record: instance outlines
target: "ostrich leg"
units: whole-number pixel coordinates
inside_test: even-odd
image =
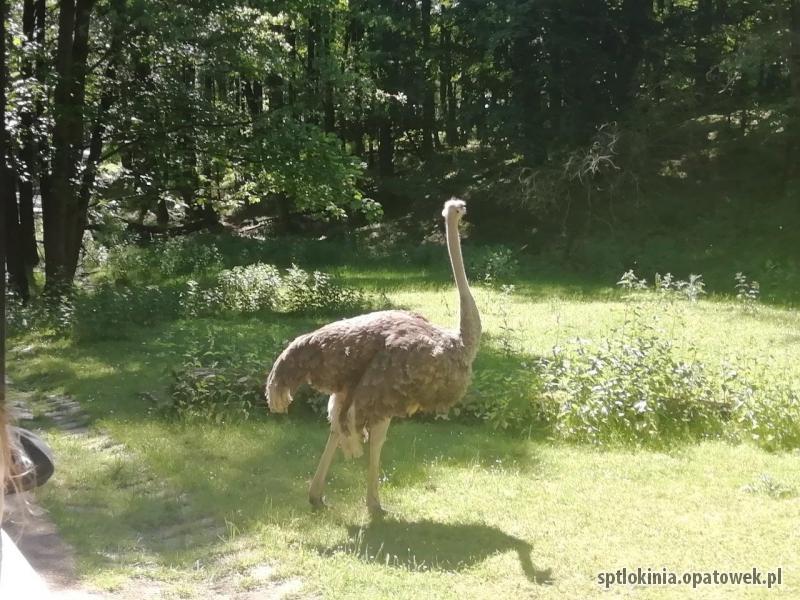
[[[337,448],[339,444],[339,434],[331,430],[331,432],[309,489],[309,501],[314,509],[324,508],[323,492],[327,473],[334,457]]]
[[[382,447],[385,441],[387,432],[391,419],[388,418],[377,423],[370,428],[369,433],[369,456],[368,477],[367,500],[368,510],[373,517],[383,516],[386,512],[381,506],[378,493],[378,484],[380,472],[380,456]]]

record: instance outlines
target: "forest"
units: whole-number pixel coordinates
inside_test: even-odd
[[[31,516],[6,515],[3,525],[54,591],[106,598],[588,598],[617,594],[648,598],[685,598],[689,587],[607,583],[621,568],[692,575],[722,571],[784,573],[778,586],[702,585],[706,597],[798,597],[800,403],[800,0],[0,0],[0,203],[2,283],[9,419],[41,436],[57,456],[55,476],[29,497]],[[471,371],[455,382],[461,400],[434,414],[419,396],[389,422],[347,448],[328,396],[312,380],[348,360],[332,355],[283,386],[266,383],[297,337],[352,316],[373,324],[375,310],[397,322],[458,338]],[[370,382],[390,394],[410,381],[444,389],[449,371],[432,367],[443,346]],[[303,380],[285,417],[287,388]],[[38,563],[44,546],[58,565]],[[368,457],[341,461],[361,447]],[[389,515],[376,503],[378,485]]]
[[[796,213],[791,195],[797,177],[798,8],[794,2],[623,0],[615,1],[403,2],[219,2],[77,1],[52,3],[34,0],[5,4],[3,70],[5,125],[2,144],[7,166],[0,187],[5,198],[9,274],[16,292],[25,299],[36,285],[62,294],[78,272],[84,239],[121,224],[136,233],[168,235],[268,219],[274,231],[329,233],[386,217],[429,216],[442,195],[474,196],[488,238],[528,240],[532,249],[560,247],[563,258],[593,234],[623,237],[648,223],[648,233],[680,229],[703,218],[737,227],[752,212]],[[758,192],[789,199],[789,207],[759,207]]]

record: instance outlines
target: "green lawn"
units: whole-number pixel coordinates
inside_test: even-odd
[[[305,490],[327,436],[324,422],[296,409],[287,417],[266,416],[247,423],[180,424],[153,417],[143,393],[163,395],[171,373],[191,341],[225,339],[247,352],[263,351],[265,373],[274,355],[274,344],[315,326],[321,320],[270,316],[168,321],[155,328],[133,328],[123,340],[86,343],[24,335],[13,341],[11,373],[18,388],[75,394],[110,441],[93,435],[80,440],[52,430],[49,436],[59,456],[58,476],[42,490],[42,500],[77,551],[82,575],[93,585],[107,590],[146,585],[159,590],[163,597],[191,598],[284,585],[290,595],[328,598],[687,597],[688,589],[616,586],[606,593],[597,583],[597,574],[625,567],[657,571],[783,570],[781,588],[707,587],[690,593],[698,598],[800,596],[800,457],[796,452],[768,453],[751,445],[711,441],[670,446],[667,450],[605,449],[554,442],[540,436],[502,433],[485,426],[448,421],[411,421],[392,425],[383,460],[383,500],[393,514],[383,522],[369,523],[365,507],[365,461],[334,462],[327,495],[332,507],[321,514],[309,511]],[[627,322],[634,305],[647,307],[648,314],[662,313],[661,324],[681,349],[713,364],[728,358],[765,361],[776,378],[796,378],[800,370],[800,319],[794,309],[764,306],[749,311],[729,297],[667,304],[648,296],[632,302],[610,288],[586,289],[520,277],[512,294],[481,286],[475,294],[484,316],[485,341],[476,369],[502,368],[504,361],[525,361],[575,337],[600,338]],[[352,284],[386,294],[393,304],[421,311],[438,324],[454,322],[457,300],[444,272],[350,268],[339,273]]]

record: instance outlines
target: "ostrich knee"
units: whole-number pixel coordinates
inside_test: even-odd
[[[388,428],[390,423],[390,419],[386,419],[370,427],[369,433],[369,459],[368,474],[367,497],[367,503],[369,511],[373,516],[380,516],[385,512],[381,506],[379,498],[378,490],[380,471],[380,458],[381,450],[386,438]]]

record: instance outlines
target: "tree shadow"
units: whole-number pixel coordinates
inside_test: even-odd
[[[408,521],[385,518],[372,521],[365,525],[347,525],[348,539],[342,544],[316,549],[325,556],[343,552],[357,556],[361,561],[403,567],[411,570],[422,571],[432,570],[460,572],[493,556],[513,550],[517,553],[521,569],[530,582],[542,585],[553,584],[552,569],[538,569],[531,559],[532,547],[528,542],[508,534],[497,528],[478,523],[442,523],[430,520]]]

